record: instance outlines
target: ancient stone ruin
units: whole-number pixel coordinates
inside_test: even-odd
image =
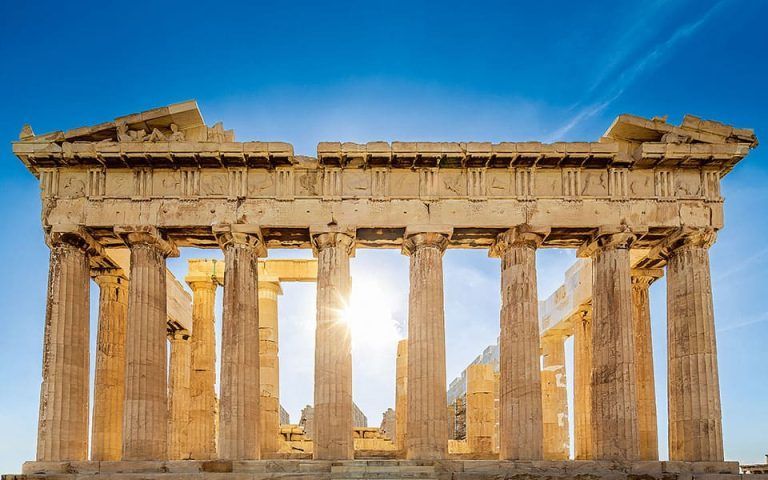
[[[239,141],[221,123],[208,127],[193,100],[123,117],[99,125],[38,135],[26,125],[12,151],[41,182],[43,227],[50,254],[37,458],[25,464],[21,478],[201,478],[209,476],[240,478],[507,478],[511,476],[689,478],[705,474],[736,475],[739,464],[724,461],[717,360],[708,251],[724,221],[721,179],[758,144],[753,132],[686,115],[680,125],[621,114],[597,142],[438,143],[422,142],[319,143],[316,158],[297,156],[288,142]],[[385,431],[353,424],[351,341],[348,324],[341,319],[350,291],[350,258],[357,248],[396,248],[411,259],[407,339],[398,346],[395,410]],[[468,369],[464,402],[466,446],[448,448],[455,423],[447,398],[442,260],[447,248],[485,249],[500,262],[501,298],[498,374],[488,366]],[[317,281],[314,394],[311,440],[300,425],[281,425],[278,389],[277,300],[281,281]],[[650,353],[648,284],[667,272],[669,462],[659,462],[655,441],[655,408]],[[574,306],[555,301],[547,318],[539,318],[535,254],[537,248],[570,248],[589,261],[589,287]],[[569,460],[563,428],[562,339],[570,334],[577,338],[576,460]],[[166,270],[166,259],[185,247],[223,249],[225,259],[190,261],[191,301]],[[92,277],[100,289],[94,397],[89,396],[89,284]],[[214,297],[223,285],[220,399],[215,396]],[[313,249],[316,261],[260,261],[275,247]]]

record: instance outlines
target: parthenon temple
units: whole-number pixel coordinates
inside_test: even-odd
[[[687,115],[678,126],[661,119],[620,114],[596,142],[420,142],[318,143],[316,158],[296,155],[288,142],[240,141],[220,123],[208,127],[193,100],[71,130],[37,134],[26,124],[12,150],[41,184],[43,232],[50,251],[37,454],[14,479],[146,478],[175,480],[208,476],[257,479],[413,478],[474,479],[526,476],[674,479],[738,478],[739,463],[725,461],[709,251],[724,223],[720,181],[758,144],[754,132]],[[350,262],[357,249],[396,249],[409,258],[407,336],[398,346],[394,379],[396,395],[381,428],[363,426],[353,402],[351,334],[344,317],[351,289]],[[498,261],[501,303],[498,342],[451,384],[447,383],[443,259],[452,249],[482,249]],[[291,424],[279,407],[278,302],[282,282],[316,282],[313,402],[300,423]],[[648,288],[665,275],[667,291],[668,461],[659,459]],[[536,253],[539,248],[573,249],[579,258],[554,296],[538,301]],[[186,278],[176,280],[165,263],[186,247],[222,250],[224,259],[190,259]],[[571,457],[563,339],[574,337],[574,458]],[[90,279],[99,287],[95,378],[90,375]],[[314,260],[266,260],[270,248],[312,249]],[[214,303],[222,286],[221,345],[216,343]]]

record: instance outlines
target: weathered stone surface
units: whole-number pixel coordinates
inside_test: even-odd
[[[279,370],[278,347],[278,295],[282,293],[279,283],[260,281],[258,290],[259,300],[260,377],[261,389],[260,407],[261,411],[261,446],[262,454],[277,452],[279,448],[280,433]]]
[[[637,391],[637,412],[638,418],[639,456],[640,460],[658,460],[658,440],[655,389],[654,378],[649,295],[648,289],[651,283],[662,274],[659,270],[641,269],[632,271],[633,328],[634,332]]]
[[[408,317],[408,368],[406,445],[408,459],[438,459],[446,457],[448,444],[445,347],[444,304],[442,257],[448,242],[448,234],[436,232],[420,232],[407,236],[403,251],[410,256],[410,287]]]
[[[487,364],[471,365],[467,371],[467,391],[466,436],[470,452],[477,453],[492,453],[496,450],[495,445],[495,428],[496,422],[494,405],[495,401],[496,380],[492,366]]]
[[[215,390],[216,378],[216,369],[215,318],[214,313],[215,297],[218,281],[204,269],[194,268],[190,262],[190,271],[186,279],[193,293],[191,353],[190,392],[190,422],[188,430],[191,459],[212,459],[216,457],[216,408],[217,402]]]
[[[573,321],[574,325],[574,432],[575,460],[592,460],[594,453],[592,426],[591,374],[592,366],[592,307],[584,309]]]
[[[499,421],[500,459],[541,459],[543,452],[543,428],[538,309],[535,254],[537,246],[542,242],[544,235],[526,228],[515,228],[500,235],[491,252],[501,258],[501,294],[502,298],[500,346]]]
[[[408,395],[407,391],[408,357],[408,339],[398,341],[397,347],[396,368],[396,387],[395,385],[396,405],[395,410],[396,416],[395,439],[395,444],[398,450],[405,450],[406,446],[407,424],[407,405]]]
[[[222,330],[221,392],[218,453],[220,458],[228,460],[252,460],[260,458],[260,380],[259,355],[258,271],[258,256],[265,254],[260,234],[240,231],[234,226],[223,226],[217,230],[225,257],[224,300]]]
[[[177,331],[169,334],[170,354],[169,392],[168,396],[169,408],[168,453],[169,460],[186,460],[191,458],[191,445],[189,433],[190,419],[190,405],[191,401],[190,390],[191,364],[191,346],[192,342],[188,331]]]
[[[91,461],[113,461],[120,460],[122,453],[122,435],[125,376],[125,344],[127,313],[128,282],[121,272],[110,270],[100,272],[94,278],[100,289],[99,302],[99,311],[93,405],[93,421],[91,437]]]
[[[637,412],[636,377],[634,358],[634,346],[629,247],[635,239],[634,235],[621,228],[614,232],[598,235],[593,243],[584,248],[592,257],[593,271],[592,380],[592,415],[594,458],[600,460],[637,460],[639,455]]]
[[[52,233],[47,241],[51,247],[46,312],[43,359],[43,378],[41,386],[37,452],[37,461],[86,460],[88,449],[89,383],[89,260],[87,241],[78,232]]]
[[[351,281],[349,270],[349,261],[354,241],[353,237],[344,232],[321,232],[312,237],[318,259],[317,310],[315,353],[314,428],[313,434],[314,446],[313,458],[320,460],[341,460],[354,458],[354,446],[352,436],[353,419],[351,335],[348,321],[344,316],[349,300]]]
[[[567,391],[565,360],[564,337],[554,334],[550,334],[541,338],[542,354],[543,359],[542,364],[543,446],[543,458],[547,460],[567,460],[569,456],[570,439],[569,434]]]
[[[630,480],[641,478],[649,480],[740,480],[736,462],[610,462],[588,461],[523,461],[471,460],[415,461],[378,459],[374,460],[326,461],[285,460],[239,461],[132,462],[30,462],[24,464],[24,474],[3,476],[4,480],[30,480],[34,478],[65,480],[93,478],[94,473],[107,480],[151,479],[156,480],[233,480],[300,479],[306,480],[351,478],[360,479],[391,479],[424,478],[488,480],[506,479],[567,478]],[[766,480],[768,475],[749,475],[754,480]]]
[[[178,250],[152,227],[120,227],[115,230],[129,246],[131,252],[126,335],[125,399],[123,423],[123,460],[164,460],[167,456],[168,405],[167,400],[167,351],[166,328],[167,317],[166,278],[166,256],[178,255]]]
[[[669,451],[671,460],[719,462],[723,460],[722,418],[720,400],[716,345],[708,249],[715,239],[715,233],[710,230],[682,231],[669,247],[667,270],[668,374],[669,406]]]

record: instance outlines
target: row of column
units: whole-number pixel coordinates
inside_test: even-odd
[[[120,396],[113,380],[124,366],[122,430],[114,413],[94,406],[94,433],[105,456],[120,449],[123,460],[154,460],[168,458],[168,422],[165,259],[178,251],[152,227],[116,229],[131,250],[131,269],[127,297],[124,363],[119,361],[121,328],[105,329],[121,313],[120,277],[97,280],[102,289],[102,306],[106,351],[96,356],[103,366],[95,382],[103,386],[95,400],[102,404],[102,396]],[[629,251],[635,236],[622,230],[597,236],[581,253],[593,257],[593,313],[588,325],[581,325],[577,363],[589,362],[589,422],[578,412],[576,427],[589,429],[587,450],[594,459],[637,459],[649,434],[651,411],[644,411],[638,399],[653,395],[653,385],[647,382],[649,368],[636,362],[638,348],[647,356],[651,341],[646,331],[646,312],[634,316]],[[668,259],[669,398],[670,456],[673,460],[722,460],[722,435],[710,279],[707,249],[715,239],[710,231],[687,231],[667,243],[663,253]],[[543,416],[542,381],[558,383],[557,365],[561,365],[561,345],[545,345],[545,379],[541,375],[535,253],[546,233],[519,226],[500,234],[491,251],[501,259],[500,412],[499,438],[501,459],[538,459],[544,456],[544,439],[563,419]],[[90,243],[81,234],[50,235],[51,256],[37,460],[85,460],[88,442],[88,296]],[[442,259],[451,231],[407,231],[403,250],[410,258],[407,385],[405,433],[397,442],[405,445],[409,459],[438,459],[447,457],[447,428],[444,311]],[[258,235],[225,227],[214,230],[225,253],[225,274],[218,449],[219,458],[254,459],[261,455],[260,417],[258,256],[264,251]],[[351,337],[344,316],[350,289],[349,261],[354,245],[353,233],[338,231],[311,234],[318,259],[317,316],[315,356],[315,459],[352,459]],[[210,405],[211,391],[195,391],[195,377],[204,378],[209,385],[215,353],[202,348],[196,357],[193,349],[190,376],[190,418]],[[215,438],[209,420],[189,424],[188,437]],[[201,305],[194,318],[213,317],[208,305]],[[202,456],[216,448],[204,443]]]
[[[593,307],[574,318],[575,355],[575,426],[577,459],[623,460],[658,459],[648,287],[663,272],[654,270],[630,270],[629,251],[636,237],[626,229],[617,229],[613,232],[599,235],[579,253],[592,258],[593,278]],[[568,459],[567,408],[565,386],[563,336],[549,335],[540,340],[535,305],[535,275],[534,252],[543,234],[517,228],[501,235],[494,248],[502,260],[502,279],[500,421],[500,458],[505,459]],[[710,276],[707,250],[714,240],[714,233],[706,230],[683,230],[665,241],[656,253],[667,260],[669,451],[671,460],[698,461],[723,461],[721,418]],[[541,379],[538,374],[540,341],[543,359]]]
[[[181,450],[183,431],[176,431],[169,437],[169,416],[184,411],[183,404],[169,407],[166,326],[166,257],[179,254],[176,247],[152,227],[115,228],[130,249],[130,283],[117,272],[95,271],[95,279],[100,288],[98,347],[96,358],[92,451],[92,460],[161,460],[169,457],[169,450]],[[89,377],[89,282],[91,274],[90,256],[99,247],[83,231],[50,234],[48,240],[51,248],[37,455],[38,461],[85,460],[88,456]],[[225,293],[222,335],[221,405],[219,411],[219,457],[235,459],[259,459],[260,419],[258,288],[258,257],[264,249],[257,235],[222,228],[215,231],[225,253]],[[171,369],[184,369],[184,356],[191,358],[187,437],[207,440],[199,446],[206,456],[215,440],[212,430],[215,422],[207,412],[199,422],[194,420],[198,411],[212,412],[213,393],[211,377],[216,354],[207,348],[213,335],[212,288],[209,302],[196,302],[194,327],[203,346],[184,353],[183,338],[172,337]],[[174,371],[173,380],[185,383],[184,373]],[[183,401],[184,395],[171,395],[171,401]],[[206,385],[200,392],[195,391],[196,385]]]

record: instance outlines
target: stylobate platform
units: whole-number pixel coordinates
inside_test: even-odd
[[[224,460],[202,461],[178,461],[70,462],[26,462],[22,474],[3,475],[2,480],[23,480],[40,478],[61,480],[90,479],[128,480],[133,479],[162,480],[192,479],[243,480],[280,479],[305,479],[320,480],[343,479],[427,479],[460,480],[505,479],[561,479],[664,480],[738,480],[742,478],[738,462],[700,462],[648,461],[626,462],[582,461],[508,461],[486,460],[355,460],[345,461],[289,460],[229,461]],[[768,475],[748,475],[750,480],[768,480]]]

